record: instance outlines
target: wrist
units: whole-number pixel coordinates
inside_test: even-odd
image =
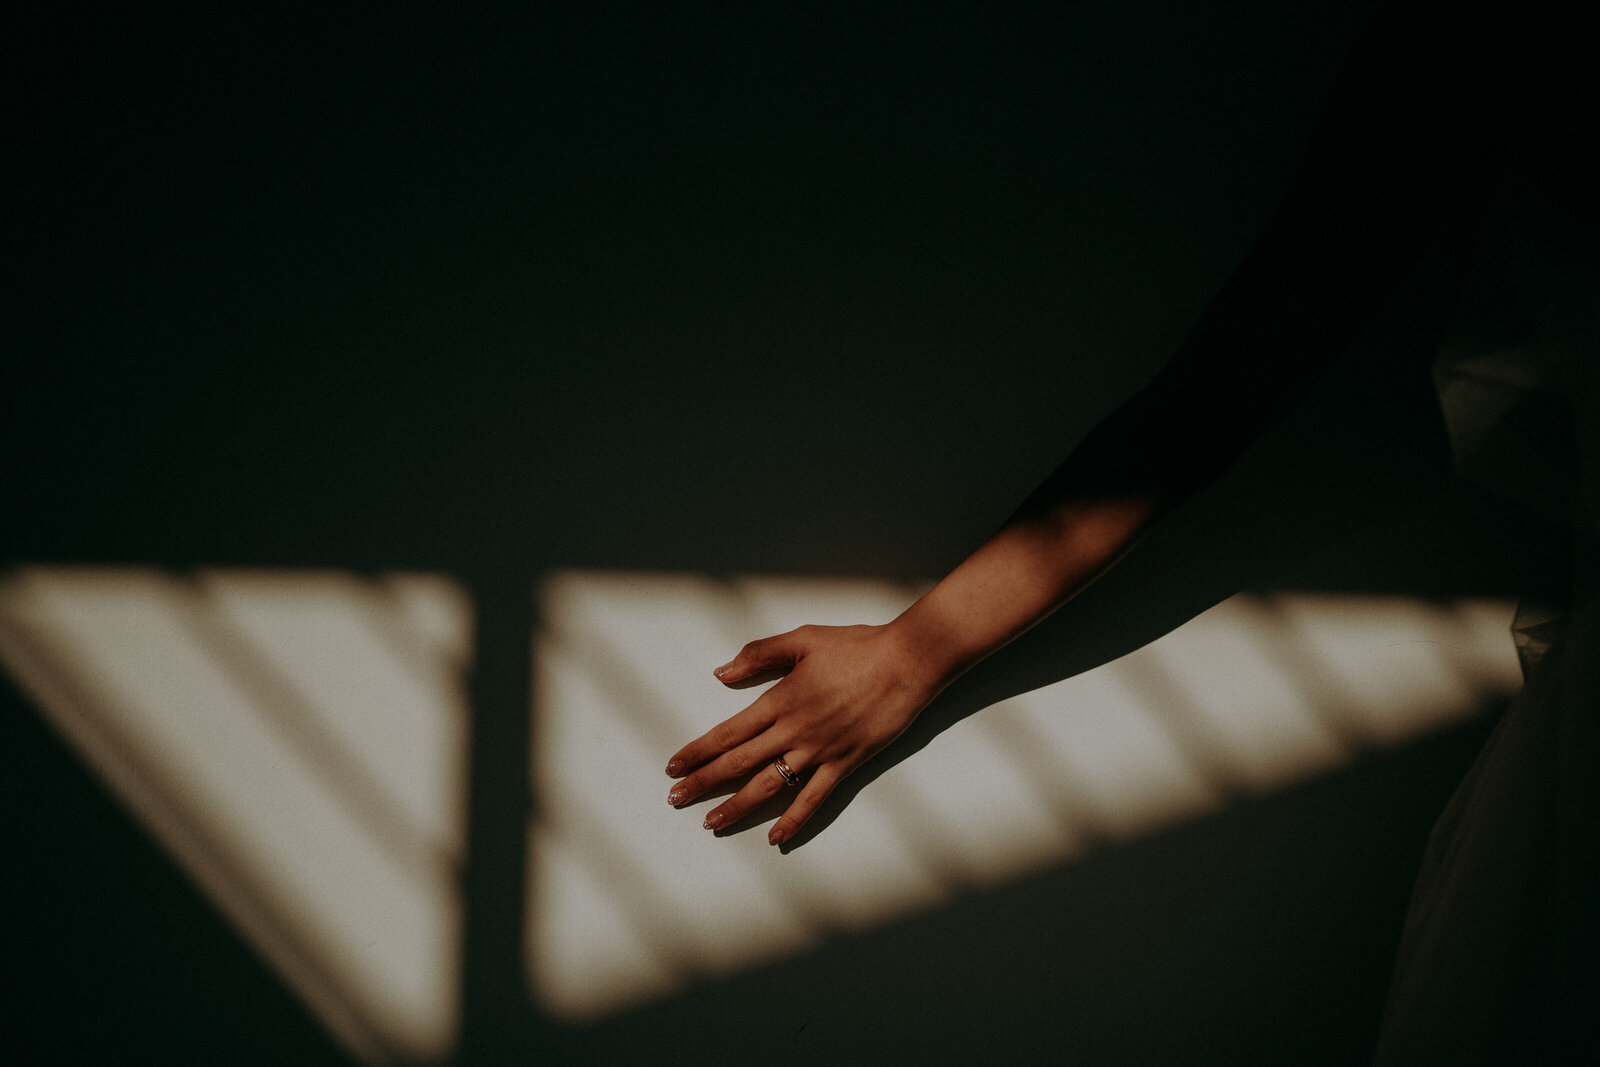
[[[888,639],[896,650],[896,657],[906,664],[907,673],[927,690],[929,700],[982,658],[964,647],[959,626],[948,620],[924,597],[884,627]]]

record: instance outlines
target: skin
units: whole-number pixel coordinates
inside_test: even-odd
[[[808,626],[751,643],[713,674],[727,687],[740,688],[780,678],[750,706],[673,754],[667,774],[681,779],[670,791],[669,802],[680,807],[727,783],[750,778],[742,788],[708,813],[703,826],[713,830],[732,826],[763,802],[788,788],[773,763],[780,757],[805,780],[795,799],[768,832],[774,846],[794,836],[841,780],[899,736],[938,694],[965,671],[1051,613],[1115,561],[1152,522],[1159,507],[1153,499],[1066,502],[1041,514],[1020,514],[912,606],[889,624],[834,627]]]
[[[994,536],[894,621],[882,626],[806,627],[751,643],[715,674],[724,685],[739,689],[779,679],[748,707],[673,754],[669,803],[680,807],[731,783],[746,783],[705,817],[708,830],[729,827],[787,787],[773,762],[782,756],[804,785],[768,834],[773,845],[792,838],[841,780],[899,736],[949,682],[1056,610],[1120,558],[1163,513],[1222,474],[1380,314],[1404,305],[1417,352],[1429,355],[1473,254],[1483,208],[1497,194],[1505,152],[1499,146],[1506,117],[1535,113],[1508,103],[1498,83],[1459,73],[1485,69],[1472,47],[1495,37],[1417,12],[1386,12],[1352,50],[1298,175],[1252,248],[1175,356],[1153,382],[1096,428]],[[1432,279],[1432,289],[1417,289],[1418,275]]]

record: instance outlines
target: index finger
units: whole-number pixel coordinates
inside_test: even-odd
[[[721,755],[758,736],[775,722],[769,703],[765,695],[740,712],[719,724],[676,752],[667,763],[666,772],[670,777],[680,778]]]

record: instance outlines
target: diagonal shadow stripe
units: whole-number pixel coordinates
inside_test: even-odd
[[[248,696],[259,715],[274,726],[296,752],[369,828],[372,836],[394,860],[413,874],[422,874],[439,855],[459,863],[459,853],[444,842],[428,840],[425,831],[395,809],[386,789],[354,758],[342,740],[321,725],[318,708],[303,696],[296,682],[258,652],[253,644],[215,605],[214,594],[186,582],[174,598],[175,617],[195,641],[210,652],[212,660]]]
[[[564,853],[578,861],[611,896],[615,912],[630,917],[629,928],[643,945],[647,946],[653,958],[678,977],[690,977],[711,972],[704,966],[705,952],[689,933],[695,926],[685,906],[661,893],[659,887],[640,872],[628,849],[604,823],[574,813],[563,818],[559,829],[545,822],[539,830],[562,843]],[[652,909],[658,909],[648,923],[631,902],[650,901]]]
[[[162,849],[196,866],[186,872],[208,889],[208,896],[232,923],[244,927],[256,944],[312,1005],[331,1030],[360,1057],[376,1063],[391,1059],[394,1052],[378,1027],[350,1005],[325,956],[297,930],[269,908],[256,905],[259,896],[239,872],[249,866],[235,839],[225,834],[207,832],[188,816],[189,805],[139,753],[142,746],[100,710],[104,703],[54,643],[14,625],[0,631],[0,637],[42,673],[44,685],[80,714],[50,718],[74,740],[80,753],[97,753],[101,762],[90,761],[91,768],[140,815]]]
[[[1240,639],[1257,647],[1267,661],[1282,664],[1282,677],[1293,687],[1303,706],[1331,731],[1346,749],[1348,759],[1377,747],[1371,731],[1362,724],[1346,684],[1338,671],[1329,663],[1302,637],[1282,604],[1272,597],[1250,596],[1239,632]]]
[[[926,814],[914,792],[890,780],[872,794],[876,812],[887,823],[895,836],[906,846],[910,859],[946,892],[974,882],[967,866],[950,852],[948,841],[938,837],[929,825]],[[731,578],[718,583],[722,600],[737,610],[716,616],[719,631],[727,635],[734,653],[753,637],[749,621],[758,615],[751,603],[754,593],[747,584]],[[841,799],[848,795],[853,801],[863,779],[853,776],[842,781],[799,833],[781,847],[786,854],[807,842],[845,806]],[[744,832],[781,814],[780,796],[752,813],[735,832]],[[741,632],[735,632],[728,620],[735,618],[747,620]],[[916,598],[915,585],[906,587],[907,602]]]
[[[1249,784],[1238,769],[1232,756],[1210,731],[1204,716],[1181,683],[1148,649],[1142,650],[1135,665],[1125,658],[1107,666],[1117,680],[1139,696],[1139,702],[1152,721],[1166,733],[1176,749],[1195,771],[1205,785],[1222,797],[1238,796],[1249,791]]]
[[[430,680],[420,676],[417,664],[437,663],[464,693],[466,672],[470,669],[471,650],[470,633],[459,633],[460,649],[447,651],[424,639],[415,627],[406,624],[404,597],[397,584],[414,577],[406,573],[362,577],[352,582],[350,592],[360,597],[369,610],[362,612],[362,620],[375,640],[388,648],[397,664],[419,678],[419,683],[425,684]],[[468,617],[460,621],[463,630],[470,630],[470,607],[466,607]]]
[[[1039,754],[1048,749],[1048,741],[1043,733],[1018,716],[1010,715],[983,720],[976,724],[981,733],[1003,752],[1041,800],[1043,807],[1051,813],[1058,828],[1072,835],[1086,848],[1101,840],[1110,840],[1113,836],[1097,824],[1094,816],[1099,804],[1080,776],[1068,766],[1060,763],[1051,764],[1047,774]]]
[[[649,743],[664,748],[675,741],[670,732],[670,716],[636,673],[625,666],[625,659],[595,640],[569,633],[558,634],[547,630],[545,635],[607,699],[608,709],[639,729]],[[808,926],[819,930],[825,924],[814,902],[795,892],[793,885],[783,881],[761,865],[745,860],[742,865],[766,886],[771,896],[802,917]],[[759,808],[748,815],[733,832],[745,832],[759,825],[767,810]],[[787,803],[787,797],[779,793],[776,803]],[[910,834],[910,824],[903,829]]]

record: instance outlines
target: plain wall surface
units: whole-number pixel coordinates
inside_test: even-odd
[[[712,13],[592,8],[556,15],[59,12],[16,34],[14,210],[6,217],[8,382],[0,392],[5,563],[440,572],[463,583],[499,636],[482,654],[476,700],[461,1058],[496,1063],[554,1051],[576,1062],[667,1056],[723,1061],[810,1049],[834,1060],[1137,1062],[1359,1062],[1368,1046],[1413,865],[1427,827],[1484,731],[1480,721],[1147,838],[582,1028],[555,1023],[528,999],[520,955],[527,635],[537,583],[570,569],[920,581],[944,572],[994,529],[1089,428],[1161,366],[1272,210],[1357,20],[1330,5],[1166,4],[1024,15],[953,6],[906,17],[785,7]],[[975,706],[1094,667],[1143,644],[1243,588],[1453,597],[1513,595],[1525,567],[1502,551],[1515,522],[1454,479],[1421,354],[1371,337],[1220,484],[1179,512],[1104,583],[984,668],[955,699]],[[156,1054],[176,1062],[340,1059],[337,1048],[8,685],[5,695],[8,1041],[44,1040],[67,1056]]]

